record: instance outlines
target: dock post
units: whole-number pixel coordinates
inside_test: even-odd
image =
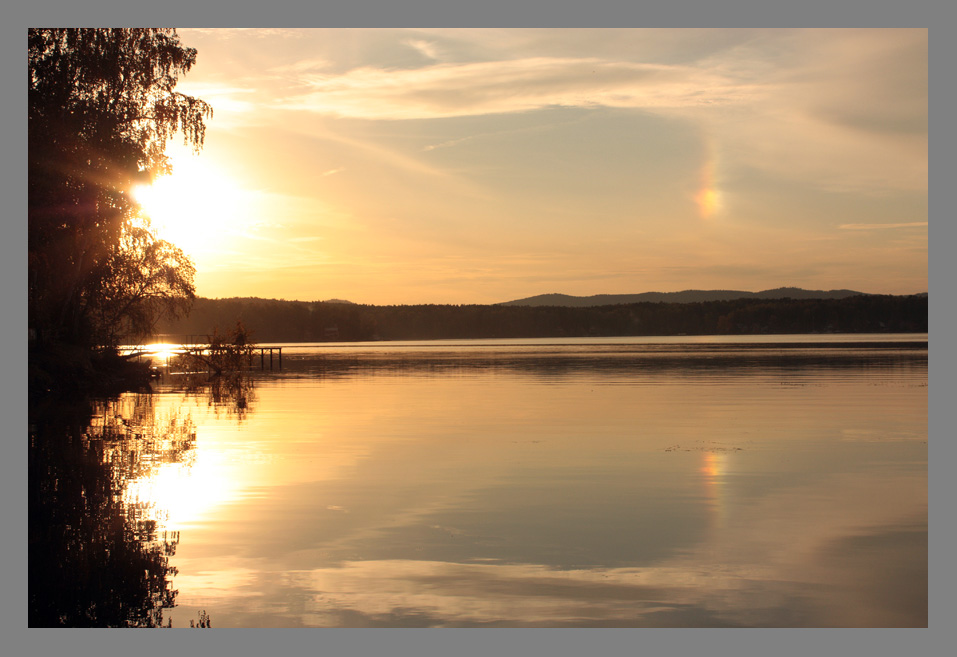
[[[281,371],[282,367],[282,349],[280,346],[278,349],[278,360],[279,368]]]
[[[270,352],[270,368],[272,371],[273,367],[273,348],[269,348]]]
[[[262,348],[260,348],[261,356],[261,370],[264,369],[264,349]]]

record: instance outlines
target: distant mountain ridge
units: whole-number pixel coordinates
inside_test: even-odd
[[[650,292],[634,294],[602,294],[583,297],[554,293],[535,296],[496,304],[510,306],[548,306],[585,307],[648,302],[689,303],[713,301],[728,301],[744,298],[767,299],[837,299],[868,294],[846,289],[834,290],[809,290],[793,287],[783,287],[756,292],[729,290],[688,290],[677,292]]]

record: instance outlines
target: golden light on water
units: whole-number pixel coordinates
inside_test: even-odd
[[[714,522],[716,527],[720,527],[726,522],[728,500],[726,499],[725,478],[727,467],[727,453],[710,451],[703,453],[703,461],[700,468],[705,486],[705,495],[709,502],[712,509]]]
[[[704,461],[700,469],[706,476],[709,484],[715,483],[714,479],[723,473],[724,459],[724,455],[711,452],[704,452]]]
[[[223,452],[197,445],[193,454],[185,462],[172,462],[159,464],[147,475],[130,481],[125,492],[125,502],[147,510],[162,531],[178,531],[185,525],[200,519],[216,508],[240,496],[239,483]]]

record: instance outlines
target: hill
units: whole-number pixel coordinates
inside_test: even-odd
[[[825,291],[819,290],[808,290],[792,287],[783,287],[759,292],[728,290],[687,290],[679,292],[652,292],[615,295],[603,294],[581,297],[562,294],[545,294],[501,303],[496,305],[519,306],[589,307],[648,302],[680,303],[695,303],[711,301],[728,301],[747,298],[760,299],[839,299],[867,294],[846,289]]]

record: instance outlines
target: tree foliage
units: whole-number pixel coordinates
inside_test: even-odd
[[[202,148],[210,105],[174,90],[179,75],[187,73],[196,61],[196,50],[182,46],[173,29],[30,29],[29,34],[29,250],[30,323],[40,337],[93,346],[114,344],[122,332],[146,332],[160,314],[182,310],[194,295],[192,265],[181,250],[155,237],[138,217],[139,208],[130,194],[132,187],[170,169],[164,146],[177,132],[196,149]]]
[[[116,346],[124,336],[147,336],[154,330],[157,320],[164,315],[175,317],[187,311],[194,296],[193,280],[194,266],[182,250],[163,240],[156,240],[147,227],[140,225],[126,225],[118,242],[111,250],[106,265],[106,274],[101,286],[99,302],[93,307],[89,319],[94,334],[100,337],[100,343],[105,346]]]

